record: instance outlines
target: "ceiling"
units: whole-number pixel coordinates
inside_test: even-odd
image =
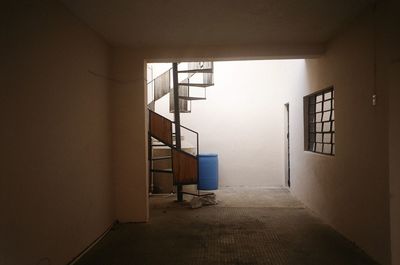
[[[373,4],[373,0],[228,0],[111,0],[61,0],[72,12],[106,39],[111,44],[117,46],[129,46],[140,47],[144,46],[161,47],[174,47],[200,45],[229,45],[302,44],[319,44],[327,42],[339,31],[365,9]]]

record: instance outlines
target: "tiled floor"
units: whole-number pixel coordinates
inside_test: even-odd
[[[143,224],[119,224],[98,244],[79,260],[78,265],[122,265],[171,264],[175,265],[204,264],[210,265],[214,264],[239,265],[249,264],[338,265],[368,265],[376,264],[354,245],[328,226],[312,215],[285,189],[249,188],[231,188],[217,191],[218,205],[205,207],[198,209],[190,209],[188,203],[179,204],[174,201],[176,196],[159,196],[151,198],[151,219],[149,223]]]

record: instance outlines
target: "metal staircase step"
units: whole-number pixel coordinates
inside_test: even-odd
[[[213,69],[211,68],[207,68],[209,69],[199,69],[183,70],[179,70],[178,73],[213,73]]]
[[[151,172],[166,173],[171,174],[173,173],[172,169],[151,169]]]
[[[183,96],[179,96],[179,99],[188,100],[206,100],[206,98],[204,97],[195,97]]]
[[[165,144],[165,143],[159,141],[157,142],[152,144],[153,147],[164,146],[170,146],[169,144]],[[175,136],[172,137],[174,137],[173,141],[173,145],[174,147],[176,143]],[[184,140],[184,136],[181,136],[181,140]]]
[[[182,86],[187,86],[202,87],[207,87],[215,85],[213,83],[211,84],[195,83],[180,83],[177,85]]]
[[[161,156],[159,157],[153,157],[152,160],[165,160],[170,159],[173,157],[171,156]]]

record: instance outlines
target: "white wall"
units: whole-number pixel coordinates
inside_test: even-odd
[[[308,80],[308,84],[290,96],[291,114],[292,172],[292,192],[319,216],[348,238],[353,241],[381,264],[390,264],[390,234],[387,131],[387,86],[381,84],[381,73],[386,71],[379,52],[375,57],[374,42],[380,43],[374,32],[375,23],[373,11],[369,11],[329,43],[326,55],[317,59],[306,60]],[[336,154],[334,157],[316,154],[304,151],[303,96],[332,85],[335,89]],[[376,92],[378,96],[378,104],[372,107],[372,96]],[[377,79],[375,79],[374,61],[377,57]]]
[[[192,101],[192,112],[187,114],[181,114],[181,124],[199,132],[201,153],[217,153],[219,157],[219,174],[221,186],[279,186],[284,185],[284,107],[286,95],[305,81],[305,60],[269,60],[267,61],[237,61],[215,62],[214,82],[215,86],[207,88],[207,100],[197,101]],[[169,112],[169,94],[156,102],[156,111],[173,120],[173,114]],[[158,67],[165,69],[166,65],[153,64],[153,69]]]

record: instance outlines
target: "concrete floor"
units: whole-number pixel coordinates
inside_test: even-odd
[[[210,265],[214,264],[239,265],[261,264],[326,265],[368,265],[376,264],[354,245],[313,215],[285,189],[257,188],[228,188],[217,191],[218,205],[205,207],[198,209],[190,209],[187,202],[181,204],[174,202],[176,196],[159,196],[151,198],[151,218],[149,223],[143,224],[120,224],[116,226],[95,246],[75,264],[82,265],[125,265],[136,264],[140,265],[161,264],[186,265],[193,264]]]

